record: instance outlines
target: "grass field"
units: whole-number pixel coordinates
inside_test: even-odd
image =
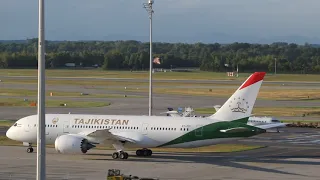
[[[46,77],[94,77],[117,78],[127,78],[148,79],[149,71],[132,72],[128,71],[105,71],[97,69],[93,70],[71,70],[73,69],[65,70],[53,70],[50,69],[46,70]],[[249,73],[240,73],[239,78],[233,77],[228,77],[225,72],[223,73],[197,71],[193,72],[165,72],[167,73],[161,72],[155,73],[153,76],[154,79],[208,79],[206,80],[215,79],[222,79],[220,80],[235,79],[243,80],[248,77]],[[266,81],[315,81],[320,82],[320,75],[309,75],[297,74],[293,75],[287,74],[278,74],[276,75],[268,74],[265,78]],[[0,71],[0,76],[37,76],[37,69],[4,69]]]
[[[302,117],[303,113],[304,114],[308,117],[320,117],[320,107],[279,107],[275,108],[269,107],[255,107],[253,110],[253,114],[256,116],[297,116]],[[196,110],[195,108],[195,113],[204,114],[213,114],[215,113],[215,109],[213,108],[197,108]]]
[[[54,80],[48,79],[47,81],[46,79],[46,84],[51,85],[77,85],[86,87],[91,88],[97,86],[124,86],[122,87],[129,86],[148,86],[150,82],[131,82],[130,80],[126,81],[112,80],[113,81],[107,80],[92,80],[82,79],[81,81],[69,80]],[[192,83],[184,82],[184,83],[172,81],[168,81],[170,82],[153,82],[154,87],[155,86],[199,86],[197,85],[206,86],[239,86],[232,84],[214,83],[200,82],[196,84]],[[2,80],[2,84],[38,84],[37,80],[27,79],[13,79],[15,80],[3,78],[5,79]],[[268,86],[278,86],[280,85],[268,84]]]
[[[1,120],[0,123],[0,127],[9,127],[13,125],[15,121],[5,120]]]
[[[80,97],[91,98],[121,98],[125,96],[121,94],[92,94],[82,95],[81,92],[72,92],[54,91],[47,91],[46,96],[49,97],[51,92],[54,95],[51,97],[77,97],[82,98]],[[0,96],[19,96],[28,97],[37,96],[38,91],[36,90],[15,89],[7,89],[1,88],[0,91]],[[127,96],[127,98],[139,98],[143,96],[130,95],[132,96]]]
[[[75,107],[80,108],[95,107],[99,107],[108,106],[111,104],[107,102],[101,102],[83,101],[76,101],[58,100],[46,100],[46,107],[63,107],[65,103],[66,104],[68,105],[65,107]],[[21,99],[15,98],[0,98],[0,107],[3,106],[7,107],[10,106],[10,107],[12,106],[33,107],[29,104],[32,102],[28,101],[24,101],[21,97]]]
[[[197,148],[152,148],[153,152],[161,151],[162,152],[234,152],[250,150],[261,148],[265,147],[263,146],[246,145],[236,144],[222,144],[220,145],[216,145],[203,147]],[[0,136],[0,145],[3,146],[22,146],[21,142],[14,141],[9,139],[5,136]],[[114,148],[110,146],[98,146],[94,149],[105,150],[114,150]],[[128,148],[127,151],[133,150],[137,150],[132,148]],[[54,145],[47,145],[47,147],[52,147],[53,149]]]

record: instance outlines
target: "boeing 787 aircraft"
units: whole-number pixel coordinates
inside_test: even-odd
[[[190,117],[147,116],[119,115],[101,115],[79,114],[46,114],[45,124],[46,138],[46,144],[54,144],[57,152],[62,153],[85,153],[98,144],[112,144],[117,151],[112,154],[112,158],[128,159],[128,154],[124,150],[125,147],[143,148],[136,151],[136,156],[151,156],[152,152],[149,148],[161,147],[170,148],[187,148],[205,146],[252,136],[266,132],[266,129],[272,128],[272,125],[251,126],[246,124],[251,113],[265,74],[265,72],[256,72],[251,75],[247,79],[215,114],[206,118]],[[38,115],[31,115],[18,120],[6,133],[7,138],[28,144],[27,152],[33,152],[32,144],[37,143],[37,129]]]

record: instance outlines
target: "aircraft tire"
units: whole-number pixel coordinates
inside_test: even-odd
[[[30,148],[27,148],[27,152],[30,153],[32,153],[34,149],[32,147],[28,147]]]
[[[143,152],[141,149],[138,149],[136,152],[137,157],[138,156],[142,156]]]
[[[143,156],[146,156],[144,157],[149,156],[149,151],[150,150],[146,149],[144,150],[143,151]]]
[[[122,159],[127,159],[128,157],[128,153],[124,152],[120,152],[119,158]]]
[[[125,159],[128,159],[129,156],[128,153],[125,152]]]
[[[112,155],[113,160],[114,159],[118,159],[119,157],[119,153],[118,152],[114,152]]]

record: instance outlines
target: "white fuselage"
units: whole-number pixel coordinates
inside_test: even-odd
[[[133,116],[111,115],[100,115],[70,114],[47,114],[45,126],[46,130],[46,144],[54,144],[57,137],[67,134],[75,134],[80,135],[86,132],[91,132],[97,130],[108,129],[115,134],[120,134],[127,137],[136,136],[140,141],[136,143],[129,143],[125,146],[136,147],[156,147],[173,140],[197,128],[215,122],[211,119],[190,117],[179,117],[155,116]],[[15,125],[10,128],[7,133],[7,136],[11,139],[17,140],[22,142],[35,143],[37,142],[37,115],[31,115],[33,116],[28,116],[17,121]],[[219,138],[215,139],[210,139],[195,141],[167,146],[164,147],[194,147],[205,146],[227,141],[238,139],[239,138]],[[199,133],[193,135],[202,135],[202,132],[196,132]],[[95,143],[104,143],[98,141]]]

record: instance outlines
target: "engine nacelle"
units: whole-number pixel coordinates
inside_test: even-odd
[[[57,152],[62,153],[75,153],[73,154],[81,153],[85,153],[90,149],[96,146],[88,142],[88,140],[82,137],[75,135],[69,134],[67,135],[62,135],[56,138],[55,143],[55,148]]]

